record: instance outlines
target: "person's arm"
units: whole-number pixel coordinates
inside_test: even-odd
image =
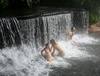
[[[55,50],[56,49],[52,46],[51,48],[52,52],[52,56],[54,56]]]
[[[45,51],[45,47],[42,51],[41,49],[41,55],[44,56],[43,53]]]

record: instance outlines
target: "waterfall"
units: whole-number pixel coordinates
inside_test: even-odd
[[[46,62],[46,61],[40,54],[42,48],[40,47],[44,46],[45,43],[49,42],[50,39],[54,39],[60,41],[61,45],[61,46],[65,46],[65,50],[67,49],[69,51],[64,51],[66,52],[67,56],[72,57],[72,56],[74,57],[78,55],[79,57],[83,55],[86,57],[85,53],[81,53],[79,49],[76,48],[78,47],[74,47],[69,43],[64,42],[62,41],[66,41],[68,37],[67,33],[69,32],[67,31],[71,31],[71,27],[73,26],[77,28],[79,24],[76,22],[74,26],[74,18],[75,20],[75,14],[72,18],[72,13],[68,12],[69,13],[64,13],[45,15],[44,14],[38,17],[24,18],[20,19],[22,18],[9,17],[5,18],[0,18],[0,48],[4,48],[2,49],[0,49],[0,76],[20,76],[49,76],[49,72],[51,71],[50,67]],[[83,22],[78,21],[82,24],[82,28],[84,24],[85,26],[84,19],[85,20],[84,16],[82,15],[82,17],[76,17],[80,19],[76,19],[79,20],[81,19]],[[17,45],[21,46],[17,48],[16,45]],[[59,62],[63,62],[65,63],[67,62],[61,61]],[[69,63],[66,65],[67,66]],[[83,14],[85,13],[81,13]],[[84,20],[82,20],[83,18]],[[12,48],[9,48],[10,47]],[[75,49],[72,49],[73,48]],[[70,52],[71,51],[73,52]]]
[[[79,31],[85,33],[87,32],[87,30],[89,23],[89,15],[88,11],[84,10],[77,10],[79,11],[74,11],[73,14],[73,26],[75,26],[78,30]]]
[[[1,42],[0,46],[3,47],[12,46],[13,45],[17,45],[21,44],[21,40],[19,30],[20,27],[19,26],[18,20],[15,18],[0,18],[0,33],[1,39],[0,37],[1,41],[0,42]]]
[[[72,25],[72,23],[71,14],[69,13],[66,14],[61,14],[48,16],[44,16],[31,19],[21,20],[19,20],[19,23],[21,27],[21,31],[22,41],[25,43],[32,42],[36,44],[36,46],[42,45],[46,43],[51,39],[62,39],[66,38],[67,39],[66,31],[67,33],[70,29]]]
[[[32,18],[31,16],[31,18],[21,19],[19,17],[18,21],[17,18],[0,18],[0,37],[1,35],[0,42],[1,43],[0,47],[4,47],[8,46],[17,45],[21,44],[21,42],[24,44],[30,43],[34,44],[35,47],[38,47],[45,44],[45,43],[49,42],[50,39],[63,40],[67,40],[68,36],[68,31],[70,31],[72,26],[75,26],[78,30],[82,32],[87,31],[88,21],[88,13],[85,11],[74,11],[73,14],[71,12],[63,13],[52,13],[48,15],[49,14],[44,15],[46,14],[40,15],[42,16]]]
[[[65,14],[53,15],[50,16],[42,17],[44,26],[45,33],[44,31],[45,37],[45,38],[44,38],[47,43],[46,39],[48,40],[53,39],[58,39],[58,40],[66,38],[67,40],[67,37],[66,32],[69,31],[72,25],[71,18],[71,14],[69,13]],[[47,29],[48,29],[48,30],[47,31]]]

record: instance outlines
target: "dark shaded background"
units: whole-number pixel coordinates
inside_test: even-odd
[[[62,8],[60,7],[64,8],[73,9],[71,8],[78,9],[87,9],[85,10],[89,11],[89,13],[90,23],[94,23],[100,21],[100,0],[0,0],[0,12],[1,10],[0,15],[5,13],[8,12],[8,15],[13,12],[14,12],[13,15],[15,12],[15,15],[18,10],[21,14],[21,15],[24,14],[28,14],[26,13],[30,14],[38,10],[39,7],[57,7],[55,8],[59,7]]]

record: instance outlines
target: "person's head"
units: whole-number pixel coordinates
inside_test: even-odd
[[[75,27],[71,27],[71,32],[73,32],[77,29]]]
[[[45,45],[47,49],[49,47],[49,43],[47,43]]]
[[[50,42],[52,44],[56,44],[56,41],[53,39],[51,39]]]

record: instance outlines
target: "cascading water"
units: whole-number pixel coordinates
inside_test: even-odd
[[[89,23],[89,17],[88,19],[89,15],[88,11],[84,10],[76,10],[78,11],[74,11],[73,14],[73,27],[74,25],[77,29],[78,30],[81,32],[82,32],[86,33],[87,31],[87,30]]]
[[[36,46],[38,46],[42,45],[46,43],[51,39],[59,39],[57,40],[61,39],[65,39],[63,38],[67,39],[67,37],[66,32],[70,31],[70,29],[72,25],[71,18],[71,14],[69,13],[65,14],[55,15],[48,16],[44,16],[31,19],[21,20],[19,20],[19,23],[21,27],[20,30],[21,30],[22,40],[24,43],[29,43],[30,41],[36,44]]]
[[[21,43],[20,47],[13,46],[10,48],[6,46],[5,47],[4,49],[0,50],[1,51],[0,54],[0,75],[4,75],[25,76],[48,76],[50,69],[48,65],[42,57],[41,59],[40,53],[41,49],[41,45],[42,45],[46,43],[51,39],[53,38],[56,39],[61,39],[59,38],[62,34],[63,38],[65,34],[64,31],[66,31],[66,27],[67,29],[71,24],[71,15],[69,14],[63,14],[59,15],[49,16],[42,17],[32,18],[34,19],[19,20],[19,21],[15,18],[5,18],[1,19],[1,34],[3,42],[3,43],[7,43],[4,45],[10,45],[7,42],[9,41],[11,45],[13,45],[20,41],[20,44],[22,41],[22,45]],[[61,22],[64,25],[62,26],[61,27]],[[6,34],[7,31],[10,34]],[[5,24],[4,22],[5,20]],[[37,48],[38,46],[38,50]]]
[[[44,26],[45,33],[44,31],[45,36],[46,36],[48,37],[43,38],[48,40],[53,39],[58,39],[56,40],[65,39],[63,38],[67,39],[67,37],[66,33],[71,30],[70,29],[72,26],[71,18],[71,14],[70,13],[66,14],[54,15],[52,16],[42,17]],[[47,42],[47,41],[46,40],[46,42]]]
[[[0,47],[2,47],[0,48],[14,45],[18,45],[21,44],[21,40],[19,30],[19,24],[17,19],[15,18],[0,18],[0,33],[1,39],[0,37],[1,41]]]
[[[72,67],[72,64],[75,63],[69,60],[79,60],[81,61],[88,58],[95,57],[94,55],[90,55],[87,51],[86,53],[86,49],[83,47],[78,46],[78,40],[75,44],[73,41],[66,41],[67,39],[67,35],[66,33],[71,30],[70,29],[72,26],[72,18],[70,13],[65,13],[67,14],[59,14],[48,16],[44,16],[28,19],[21,19],[17,20],[16,18],[1,18],[0,21],[0,37],[1,35],[0,42],[0,46],[4,46],[6,48],[1,49],[0,52],[0,76],[52,76],[52,74],[54,73],[54,76],[58,76],[57,72],[56,75],[55,74],[52,68],[55,67],[59,70],[58,67],[69,68],[67,67]],[[58,44],[64,49],[65,55],[63,58],[57,56],[51,65],[48,65],[46,61],[40,54],[41,49],[43,49],[44,48],[40,48],[46,43],[49,42],[50,38],[51,40],[52,38],[58,41]],[[79,37],[83,38],[84,41],[84,43],[87,38],[85,35],[85,40],[82,36]],[[12,46],[15,45],[16,44],[20,46],[20,47]],[[75,36],[72,40],[76,41]],[[10,45],[13,47],[10,48],[5,46],[10,46]],[[90,42],[94,40],[93,38]],[[75,34],[76,38],[78,37]],[[90,39],[89,35],[88,38]],[[61,76],[63,75],[59,75],[59,76]],[[52,71],[51,73],[49,72]],[[83,43],[82,41],[81,43]],[[22,45],[19,45],[20,44]]]

